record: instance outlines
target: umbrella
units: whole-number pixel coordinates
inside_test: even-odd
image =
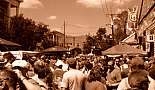
[[[48,49],[43,50],[43,52],[67,52],[68,50],[66,48],[58,46],[53,46],[55,47],[46,48]]]
[[[0,38],[0,45],[4,45],[13,46],[22,46],[18,44],[4,39]]]
[[[104,51],[102,51],[102,55],[116,55],[129,54],[146,54],[146,52],[140,49],[132,47],[132,46],[125,44],[119,44],[121,45],[117,45],[110,48]]]

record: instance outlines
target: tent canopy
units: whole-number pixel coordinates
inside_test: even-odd
[[[116,55],[129,54],[146,54],[146,52],[140,49],[132,47],[132,46],[125,44],[119,44],[121,45],[116,45],[104,51],[102,51],[102,55]]]
[[[66,48],[58,46],[53,46],[55,47],[46,48],[48,49],[43,50],[43,52],[67,52],[68,50]]]
[[[18,44],[4,39],[0,38],[0,45],[4,45],[13,46],[22,46]]]

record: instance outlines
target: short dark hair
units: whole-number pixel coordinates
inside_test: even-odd
[[[155,80],[155,68],[153,68],[149,70],[149,76],[153,79]]]
[[[149,78],[148,80],[147,74],[145,70],[140,70],[136,71],[133,71],[129,74],[128,79],[129,84],[131,88],[137,88],[141,90],[147,90],[148,88]]]
[[[133,57],[135,58],[131,58],[133,59],[129,61],[129,65],[133,71],[134,70],[144,69],[144,59],[140,57]]]
[[[97,65],[92,68],[88,77],[88,81],[90,82],[95,81],[100,81],[101,79],[102,72],[101,71],[101,67],[98,65]]]
[[[13,63],[11,62],[15,61],[16,57],[15,59],[14,55],[10,52],[6,53],[3,55],[3,58],[6,58],[8,62]]]
[[[39,75],[37,76],[42,79],[46,77],[50,72],[50,70],[48,66],[45,62],[41,61],[38,61],[34,63],[34,72]]]
[[[70,68],[76,69],[76,64],[77,66],[76,59],[72,58],[69,58],[68,57],[67,62]]]

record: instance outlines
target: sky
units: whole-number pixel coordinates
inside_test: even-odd
[[[134,6],[140,5],[140,1],[142,0],[24,0],[24,1],[20,6],[20,13],[25,15],[24,16],[24,17],[33,19],[33,20],[37,22],[41,22],[47,25],[49,25],[50,30],[57,30],[63,33],[64,29],[64,21],[65,23],[65,31],[67,35],[71,35],[76,36],[90,34],[95,34],[97,31],[99,27],[106,27],[107,29],[107,33],[111,33],[111,29],[109,25],[107,24],[110,24],[110,16],[107,14],[113,13],[115,14],[120,12],[121,10],[125,10]]]

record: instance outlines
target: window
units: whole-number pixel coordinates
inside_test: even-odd
[[[150,39],[150,40],[154,40],[152,39],[154,38],[151,34]]]

